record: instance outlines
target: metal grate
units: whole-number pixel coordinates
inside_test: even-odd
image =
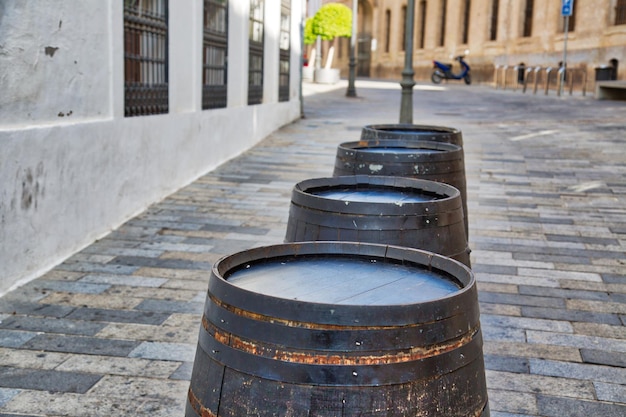
[[[263,56],[264,50],[263,46],[264,34],[264,0],[250,0],[250,6],[249,29],[249,69],[248,104],[261,104],[263,97]]]
[[[499,4],[499,0],[492,0],[491,12],[490,31],[490,37],[489,39],[493,41],[497,39],[498,20]]]
[[[279,44],[280,49],[279,68],[279,101],[288,101],[290,97],[290,27],[291,21],[290,17],[291,11],[290,4],[290,0],[282,0],[281,7],[280,41]]]
[[[202,93],[202,109],[222,108],[227,106],[227,69],[228,47],[228,0],[204,0],[203,35],[203,54],[202,77],[203,82]]]
[[[445,42],[446,24],[447,4],[447,0],[442,0],[441,5],[441,17],[440,26],[439,41],[438,45],[440,46],[444,46]]]
[[[615,25],[619,25],[626,24],[626,0],[618,0],[615,9]]]
[[[524,10],[523,33],[523,37],[530,37],[532,34],[532,26],[534,2],[533,0],[526,0],[526,5]]]
[[[426,21],[426,17],[427,5],[426,0],[421,0],[419,10],[420,8],[420,18],[419,41],[419,49],[424,49],[425,45],[425,35]]]
[[[470,14],[471,5],[471,1],[469,0],[465,0],[464,3],[463,27],[462,34],[462,42],[460,43],[466,44],[468,43],[469,37]]]
[[[168,113],[168,17],[166,0],[124,0],[124,41],[125,75],[125,117]]]

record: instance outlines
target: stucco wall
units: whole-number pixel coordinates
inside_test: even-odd
[[[4,0],[0,4],[0,102],[0,263],[0,293],[35,277],[172,192],[253,145],[274,130],[300,116],[300,104],[298,94],[300,1],[294,1],[292,9],[291,101],[277,103],[278,78],[277,65],[267,65],[264,83],[264,104],[247,106],[247,55],[236,51],[247,50],[247,0],[230,0],[230,54],[228,108],[202,111],[200,107],[201,17],[202,0],[189,0],[187,9],[170,6],[170,51],[177,51],[170,55],[170,114],[123,118],[123,2],[98,0],[41,2],[34,0]],[[270,31],[265,40],[266,60],[278,57],[276,35]],[[265,13],[281,10],[270,3]]]

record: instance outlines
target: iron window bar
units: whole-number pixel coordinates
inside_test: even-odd
[[[227,74],[228,52],[228,0],[204,0],[203,34],[202,95],[202,109],[223,108],[227,106]]]
[[[264,49],[263,45],[264,33],[264,0],[251,0],[250,5],[249,30],[249,69],[248,92],[248,104],[258,104],[262,103],[263,97],[263,59]]]
[[[279,101],[288,101],[290,96],[290,54],[291,50],[290,45],[290,27],[291,21],[290,17],[291,11],[290,4],[290,0],[282,0],[281,7],[281,18],[279,50]]]
[[[167,2],[163,0],[124,0],[124,32],[125,92],[125,117],[167,113],[169,109],[168,104],[168,17]]]

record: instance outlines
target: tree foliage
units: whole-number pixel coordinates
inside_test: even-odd
[[[313,34],[312,29],[313,17],[308,17],[305,22],[304,33],[304,43],[308,45],[315,43],[317,36],[318,35]]]
[[[350,37],[352,30],[352,13],[351,9],[344,5],[339,3],[329,3],[322,6],[313,17],[306,20],[304,32],[304,40],[305,44],[310,44],[314,43],[317,36],[324,40],[332,40],[336,37]]]

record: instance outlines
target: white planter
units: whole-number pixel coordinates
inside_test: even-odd
[[[314,67],[310,66],[303,66],[302,73],[302,77],[303,81],[308,82],[313,82],[314,78]]]
[[[340,81],[340,70],[331,68],[320,68],[315,70],[315,74],[314,75],[316,83],[325,84],[334,84]]]

